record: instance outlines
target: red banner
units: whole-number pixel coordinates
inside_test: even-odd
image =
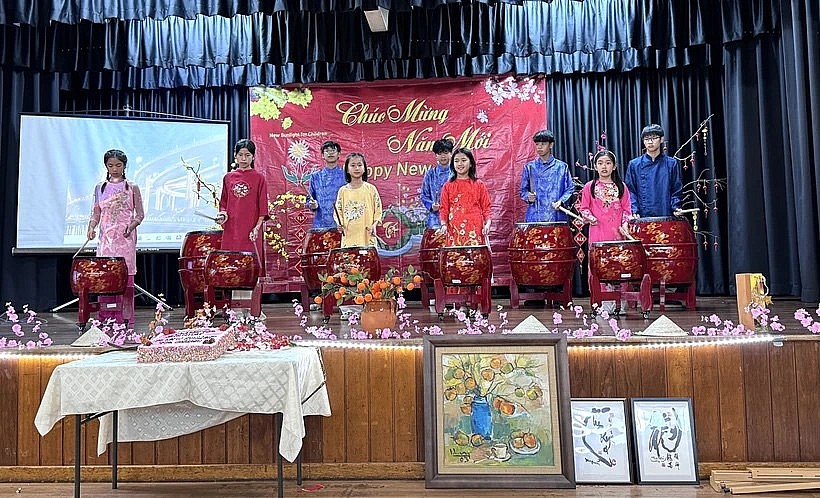
[[[266,291],[296,291],[302,280],[299,264],[305,234],[312,224],[312,214],[305,206],[305,193],[310,172],[322,165],[320,146],[327,139],[341,144],[343,159],[348,152],[364,152],[368,167],[369,182],[377,186],[384,208],[384,215],[379,232],[382,268],[417,265],[419,246],[427,214],[418,197],[424,173],[436,164],[432,146],[435,140],[449,137],[460,147],[471,148],[477,161],[477,176],[487,184],[491,196],[493,225],[490,236],[495,278],[509,276],[507,249],[514,222],[522,220],[525,206],[517,196],[522,166],[535,156],[532,134],[545,127],[544,81],[509,77],[435,82],[416,80],[409,81],[295,88],[256,88],[251,90],[251,137],[257,145],[256,165],[267,177],[273,222],[267,237],[266,268],[273,284]]]

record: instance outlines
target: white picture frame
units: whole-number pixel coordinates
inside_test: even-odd
[[[572,398],[571,403],[572,436],[576,483],[600,484],[633,483],[633,474],[631,455],[630,420],[627,410],[627,402],[625,398]]]
[[[692,402],[690,398],[631,398],[632,429],[636,460],[637,483],[668,484],[699,484],[697,458],[697,450]]]

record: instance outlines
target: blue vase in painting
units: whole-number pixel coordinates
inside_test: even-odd
[[[492,419],[490,410],[490,406],[487,401],[486,397],[480,397],[476,396],[472,401],[471,424],[472,433],[480,435],[484,439],[489,441],[492,437]]]

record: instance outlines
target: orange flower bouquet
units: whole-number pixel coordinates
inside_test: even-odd
[[[364,304],[376,300],[388,300],[395,299],[405,290],[414,290],[422,280],[421,276],[417,274],[415,269],[411,264],[403,273],[392,267],[382,279],[374,280],[370,278],[366,271],[360,271],[357,267],[352,267],[346,272],[339,272],[335,274],[321,274],[317,275],[323,283],[321,295],[316,297],[314,302],[321,303],[324,299],[335,298],[338,305],[346,301],[352,301],[358,304]]]

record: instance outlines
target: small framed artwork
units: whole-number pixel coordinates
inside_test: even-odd
[[[631,405],[632,427],[636,452],[637,481],[643,483],[698,484],[697,452],[693,412],[691,398],[632,398]]]
[[[429,488],[575,488],[572,448],[566,337],[541,334],[489,335],[449,335],[424,337],[425,484]]]
[[[627,412],[626,399],[622,398],[608,399],[604,398],[598,399],[572,398],[571,403],[573,447],[576,483],[632,483],[631,450],[631,443],[628,429],[630,424]]]

